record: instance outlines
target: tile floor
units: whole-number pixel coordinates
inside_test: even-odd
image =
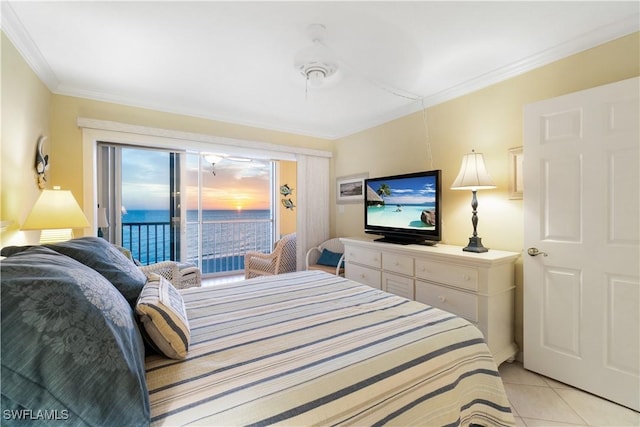
[[[502,364],[499,369],[518,426],[542,426],[546,427],[561,426],[592,426],[605,427],[640,426],[640,413],[636,412],[624,407],[532,372],[525,370],[520,362]]]

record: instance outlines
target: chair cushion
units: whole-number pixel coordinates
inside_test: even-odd
[[[336,268],[337,267],[314,264],[316,265],[311,265],[307,268],[310,270],[320,270],[335,275],[336,273]],[[337,273],[341,274],[345,271],[342,267]]]
[[[33,246],[0,261],[0,272],[2,276],[1,329],[2,400],[3,410],[29,410],[33,415],[45,409],[59,416],[58,424],[86,426],[111,425],[144,426],[150,423],[150,412],[145,373],[143,344],[132,309],[122,295],[101,275],[94,270],[64,255],[40,246]]]
[[[334,252],[324,248],[316,264],[337,267],[343,254]]]
[[[190,341],[190,330],[183,298],[176,288],[165,278],[154,274],[143,288],[136,306],[136,310],[144,329],[143,333],[156,349],[167,357],[174,359],[182,359],[186,357]]]

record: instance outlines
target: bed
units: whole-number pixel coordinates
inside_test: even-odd
[[[494,362],[478,330],[466,321],[449,313],[392,295],[349,280],[319,271],[308,271],[250,280],[211,287],[182,290],[191,329],[191,343],[186,360],[170,360],[158,355],[146,358],[147,381],[151,407],[152,425],[346,425],[482,425],[491,426],[512,425],[514,421]]]
[[[3,250],[2,273],[2,425],[24,425],[24,420],[37,420],[45,425],[121,425],[133,426],[330,425],[511,426],[515,422],[496,366],[478,328],[455,315],[320,271],[296,272],[214,286],[176,290],[164,277],[148,277],[103,239],[87,237],[60,244]],[[145,308],[153,297],[179,309],[153,316]],[[165,326],[169,332],[158,338],[150,324]]]

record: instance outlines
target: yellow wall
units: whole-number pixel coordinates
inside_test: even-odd
[[[51,131],[54,142],[51,156],[59,160],[59,167],[51,172],[55,183],[71,190],[80,197],[78,201],[83,207],[82,192],[83,185],[82,156],[82,133],[76,124],[79,117],[119,122],[129,124],[196,133],[251,141],[255,141],[329,151],[333,149],[332,141],[316,138],[237,125],[204,119],[98,101],[53,94],[51,106]]]
[[[39,238],[39,232],[19,232],[18,230],[40,193],[35,172],[35,157],[37,140],[42,135],[50,137],[44,144],[44,152],[49,154],[51,145],[50,130],[50,111],[51,93],[26,63],[6,36],[1,33],[1,121],[2,125],[0,147],[1,158],[0,173],[0,220],[13,222],[10,227],[0,235],[0,246],[25,243],[36,243]],[[51,179],[48,179],[47,188],[51,188]]]
[[[372,177],[431,169],[443,169],[443,243],[465,246],[472,232],[471,215],[471,193],[464,191],[453,191],[449,189],[459,170],[462,156],[473,149],[484,154],[486,165],[498,188],[478,192],[478,233],[486,247],[521,252],[523,245],[523,211],[522,200],[510,200],[508,196],[508,149],[523,145],[523,105],[530,103],[640,75],[640,33],[635,33],[472,93],[427,109],[428,140],[426,136],[424,114],[420,112],[350,136],[337,141],[334,157],[335,175],[340,176],[366,172]],[[364,235],[362,205],[337,205],[332,211],[332,233],[334,237]],[[517,307],[516,320],[517,342],[522,343],[522,265],[520,260],[516,266]],[[431,144],[432,164],[428,153]]]
[[[425,114],[419,112],[335,141],[307,137],[97,101],[51,94],[30,69],[8,40],[2,35],[2,208],[2,221],[12,220],[14,231],[24,219],[38,194],[33,168],[36,140],[40,134],[49,134],[51,163],[49,185],[59,185],[72,191],[82,207],[82,137],[76,122],[77,117],[83,117],[286,145],[333,151],[332,178],[368,172],[370,177],[431,169],[442,169],[444,181],[443,206],[444,243],[465,245],[472,230],[471,222],[470,193],[448,189],[459,169],[461,157],[472,149],[484,153],[487,166],[498,187],[493,190],[479,192],[479,234],[487,247],[521,252],[523,241],[523,222],[522,201],[508,199],[508,148],[522,146],[522,109],[525,104],[640,75],[640,33],[635,33],[453,100],[428,108],[426,114],[428,124],[425,128]],[[332,201],[331,218],[331,237],[363,235],[362,204],[336,205]],[[9,230],[2,235],[2,245],[8,244],[19,233]],[[517,294],[521,295],[522,273],[520,263],[517,272]],[[521,297],[518,302],[517,327],[521,338]],[[335,185],[331,184],[332,200],[335,200]]]
[[[286,199],[291,199],[293,203],[296,207],[293,210],[285,208],[281,201],[285,196],[278,194],[276,203],[279,203],[280,223],[280,235],[290,234],[296,231],[297,187],[297,179],[296,175],[297,171],[296,162],[290,161],[279,161],[279,185],[287,184],[293,191],[290,196],[286,196]]]
[[[523,242],[522,201],[508,199],[508,148],[522,146],[522,112],[525,104],[633,77],[640,75],[640,33],[635,33],[453,100],[428,108],[425,114],[419,112],[338,140],[335,147],[334,158],[335,177],[368,172],[370,177],[413,172],[430,169],[443,169],[443,230],[443,243],[465,246],[472,231],[471,219],[470,192],[449,190],[459,170],[462,156],[473,149],[484,154],[486,165],[498,188],[478,192],[478,232],[486,246],[504,250],[521,251]],[[362,205],[335,205],[332,215],[332,236],[364,235]],[[432,155],[432,162],[429,156],[429,144]]]
[[[50,157],[51,164],[48,173],[48,187],[55,185],[72,191],[79,204],[83,207],[83,170],[82,133],[76,124],[79,117],[120,122],[130,124],[205,134],[216,136],[328,151],[333,151],[333,142],[328,140],[250,127],[99,101],[53,94],[47,88],[32,71],[8,38],[2,32],[2,120],[1,197],[2,221],[13,221],[12,226],[2,234],[0,245],[38,243],[39,232],[18,232],[19,228],[39,194],[34,167],[37,138],[41,135],[49,136],[44,149]],[[296,228],[289,222],[284,222],[287,228]],[[76,230],[76,235],[82,235],[83,230]]]

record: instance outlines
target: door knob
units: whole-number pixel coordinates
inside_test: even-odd
[[[528,248],[527,253],[529,254],[527,255],[533,256],[544,255],[542,256],[546,257],[549,255],[545,252],[542,252],[537,249],[539,248],[531,247],[533,248]]]

